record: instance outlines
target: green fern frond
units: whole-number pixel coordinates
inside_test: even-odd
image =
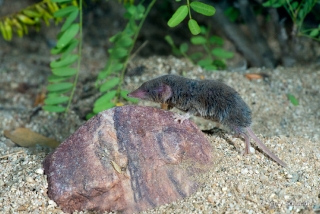
[[[125,17],[128,18],[128,22],[124,30],[118,33],[108,40],[114,44],[114,46],[108,50],[109,55],[109,59],[105,67],[99,74],[97,79],[96,84],[102,94],[94,103],[93,112],[87,115],[87,119],[104,110],[111,108],[115,106],[121,105],[121,100],[125,100],[131,102],[137,102],[137,99],[127,97],[128,91],[124,90],[122,86],[124,78],[124,74],[128,63],[130,59],[130,56],[137,38],[144,22],[147,16],[150,11],[156,0],[152,0],[146,9],[141,3],[137,5],[127,4],[125,5],[126,11]]]
[[[51,53],[59,56],[56,60],[53,60],[50,64],[51,69],[53,74],[48,78],[49,84],[47,88],[48,93],[43,109],[52,112],[68,112],[76,87],[80,67],[82,43],[82,2],[81,0],[78,7],[77,2],[73,0],[52,0],[52,2],[56,3],[62,8],[53,13],[53,17],[66,20],[61,29],[61,31],[58,35],[56,47],[51,50]],[[79,23],[75,22],[75,21],[80,14]]]
[[[48,27],[50,24],[50,20],[54,20],[56,24],[62,21],[62,17],[54,17],[54,13],[60,10],[66,6],[65,4],[58,4],[59,1],[49,0],[44,0],[40,2],[27,7],[13,14],[4,17],[0,17],[0,29],[2,36],[6,41],[10,41],[15,33],[20,37],[22,37],[26,34],[28,34],[29,28],[32,27],[38,31],[42,20]],[[72,0],[72,5],[77,4],[77,0]]]

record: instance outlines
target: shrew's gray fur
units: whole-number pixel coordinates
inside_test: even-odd
[[[168,104],[169,109],[175,107],[189,114],[202,117],[206,119],[218,122],[228,127],[237,134],[242,135],[245,139],[246,146],[245,153],[249,153],[250,143],[250,138],[254,139],[260,149],[261,149],[273,159],[281,165],[285,166],[287,165],[275,155],[257,138],[250,127],[251,123],[251,111],[248,106],[234,89],[227,85],[218,81],[212,80],[196,80],[174,75],[165,75],[146,82],[142,84],[139,88],[127,95],[129,96],[151,101]]]

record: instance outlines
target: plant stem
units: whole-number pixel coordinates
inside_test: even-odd
[[[302,36],[306,37],[310,39],[312,39],[316,41],[320,42],[320,38],[316,38],[311,36],[308,34],[303,33],[299,33],[298,36]]]
[[[210,26],[208,26],[205,36],[206,40],[206,44],[204,44],[204,48],[208,54],[210,58],[213,58],[212,54],[210,50],[209,36],[210,32]]]
[[[123,69],[122,69],[120,77],[120,83],[122,83],[124,78],[125,71],[127,67],[127,65],[129,61],[130,57],[129,57],[134,47],[134,43],[135,44],[138,37],[138,36],[143,24],[153,5],[155,4],[156,0],[152,0],[152,1],[148,6],[148,7],[145,12],[143,17],[140,22],[136,32],[135,33],[133,40],[133,44],[130,48],[128,53],[128,57],[127,57],[125,62],[124,63]],[[117,94],[119,95],[121,88],[122,84],[120,84],[118,85]]]
[[[209,56],[211,58],[212,58],[209,48],[207,45],[208,44],[203,44],[203,47]]]
[[[190,7],[190,3],[189,0],[187,0],[187,4],[189,13],[189,18],[192,19]]]
[[[76,88],[80,71],[81,64],[82,48],[83,37],[82,32],[83,21],[82,4],[82,0],[80,0],[79,3],[79,40],[78,53],[79,59],[78,57],[77,68],[77,73],[76,73],[74,81],[73,86],[68,103],[65,113],[66,113],[69,111],[71,104]]]
[[[181,52],[182,55],[187,59],[194,64],[196,63],[185,53]]]

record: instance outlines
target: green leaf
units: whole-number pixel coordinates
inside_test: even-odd
[[[222,60],[216,59],[213,61],[213,66],[214,64],[217,68],[221,69],[225,69],[226,67],[226,65]]]
[[[77,73],[77,69],[68,67],[59,67],[61,68],[56,68],[52,69],[52,72],[54,75],[63,77],[67,76],[69,77],[75,75]]]
[[[287,94],[287,96],[290,101],[294,106],[298,106],[299,105],[299,101],[295,98],[295,96],[291,94]]]
[[[40,17],[43,15],[39,13],[34,10],[29,9],[25,9],[21,12],[24,14],[29,17]]]
[[[74,0],[51,0],[51,2],[60,3],[72,2]]]
[[[107,75],[113,72],[119,71],[123,69],[123,64],[121,63],[117,60],[113,60],[111,61],[113,62],[109,63],[110,60],[109,60],[106,67],[105,67],[103,71],[101,71],[98,75],[98,80],[102,80],[102,79],[106,78]]]
[[[117,78],[114,78],[110,80],[109,80],[103,84],[100,88],[100,92],[104,92],[107,91],[112,88],[118,85],[120,81],[120,78],[116,77]]]
[[[319,33],[319,29],[313,29],[310,33],[309,35],[312,37],[317,37]]]
[[[95,116],[97,114],[93,113],[90,113],[86,115],[86,120],[88,120]]]
[[[128,13],[132,16],[135,15],[136,11],[137,11],[137,7],[134,5],[128,5],[127,9],[126,7],[127,13]]]
[[[200,27],[197,22],[196,20],[192,19],[191,18],[188,22],[188,26],[190,31],[193,35],[198,35],[201,31]]]
[[[61,57],[65,57],[71,53],[78,45],[79,44],[79,40],[77,39],[72,39],[69,44],[65,47],[63,48],[63,52]]]
[[[171,36],[167,35],[166,34],[165,39],[171,47],[172,49],[173,54],[177,56],[180,56],[181,54],[180,50],[178,49],[177,48],[174,43],[173,38],[172,40]]]
[[[190,6],[194,11],[201,14],[206,16],[210,16],[214,15],[215,11],[216,11],[214,7],[210,5],[200,2],[195,1],[191,3]]]
[[[71,26],[71,25],[75,20],[78,16],[79,12],[79,10],[77,10],[72,12],[68,15],[68,16],[65,22],[61,28],[61,31],[64,31]]]
[[[299,10],[298,15],[298,19],[303,20],[306,15],[306,11],[302,10]]]
[[[20,13],[19,15],[19,12],[16,16],[19,20],[21,22],[25,24],[32,25],[34,25],[36,22],[32,19],[27,16],[24,15]]]
[[[299,5],[298,2],[294,1],[296,2],[292,2],[291,5],[291,7],[293,11],[296,10],[296,9],[298,6]]]
[[[186,53],[188,50],[188,44],[186,43],[182,43],[179,48],[182,53]]]
[[[230,7],[226,9],[224,13],[229,19],[232,22],[234,22],[239,18],[240,14],[239,10],[237,8],[233,7]]]
[[[206,27],[204,26],[200,26],[200,30],[202,35],[205,35],[207,32],[208,31]]]
[[[201,58],[202,58],[203,54],[204,53],[198,52],[191,54],[190,57],[191,59],[196,61],[197,60]]]
[[[206,44],[207,41],[205,37],[201,36],[194,36],[192,37],[191,38],[191,43],[195,45],[201,45]]]
[[[272,7],[277,8],[283,6],[285,3],[285,1],[270,0],[262,4],[264,7]]]
[[[59,106],[48,106],[46,105],[42,107],[43,109],[49,112],[59,112],[57,113],[61,112],[63,112],[67,109],[65,107]]]
[[[203,66],[204,69],[210,71],[216,71],[217,69],[217,67],[216,66],[211,64],[212,65],[209,65]]]
[[[181,56],[181,53],[179,49],[175,48],[172,49],[173,55],[177,56]]]
[[[63,54],[62,57],[64,57],[74,50],[74,48],[78,46],[79,42],[80,41],[76,39],[72,39],[70,43],[65,47],[61,48],[55,47],[52,49],[51,50],[51,54],[58,54],[62,53]]]
[[[206,66],[211,65],[213,62],[214,61],[210,58],[206,58],[208,59],[199,60],[197,63],[198,65],[203,67]]]
[[[47,98],[55,98],[61,96],[62,96],[59,91],[59,93],[53,92],[51,92],[47,94]]]
[[[110,101],[116,96],[116,92],[118,91],[114,90],[111,90],[113,91],[110,91],[99,98],[95,101],[94,106],[98,106],[102,104],[108,103]]]
[[[71,13],[74,12],[79,11],[78,7],[74,6],[67,6],[67,7],[60,9],[53,14],[55,18],[62,18],[67,16]]]
[[[62,48],[68,45],[72,39],[76,36],[78,32],[80,27],[79,24],[72,24],[67,30],[63,32],[61,36],[58,40],[57,45],[58,48]]]
[[[139,99],[135,98],[129,97],[126,95],[130,92],[126,90],[121,90],[120,92],[120,96],[124,98],[124,99],[133,103],[138,103]]]
[[[135,20],[139,20],[143,18],[144,14],[145,8],[142,4],[138,4],[140,5],[137,5],[137,10],[135,14],[134,15]]]
[[[65,67],[72,64],[78,59],[78,55],[67,55],[66,57],[62,58],[59,60],[53,61],[50,63],[50,67],[53,68]]]
[[[132,18],[130,21],[129,19],[129,22],[125,30],[125,33],[129,36],[133,36],[138,29],[138,27],[136,23]]]
[[[186,17],[188,13],[188,7],[187,5],[183,5],[179,7],[172,16],[169,20],[167,24],[168,24],[169,27],[174,27],[181,23]]]
[[[140,3],[137,7],[138,14],[139,13],[144,13],[145,9],[145,7],[141,4]]]
[[[119,48],[114,49],[112,53],[112,57],[116,59],[120,59],[128,55],[128,50],[124,48],[119,47]]]
[[[209,43],[214,45],[215,44],[222,46],[224,43],[224,41],[221,37],[217,36],[211,36],[209,39]]]
[[[166,42],[167,41],[170,46],[174,47],[174,45],[175,47],[174,42],[171,36],[170,35],[166,35],[164,38]]]
[[[69,97],[65,96],[62,96],[58,97],[54,97],[46,98],[44,102],[47,105],[55,105],[67,102],[69,99]]]
[[[116,43],[118,45],[120,46],[118,47],[130,47],[133,43],[133,39],[130,37],[125,35],[121,37]]]
[[[122,70],[123,66],[123,63],[121,63],[117,60],[113,60],[113,62],[106,66],[102,72],[102,73],[106,73],[106,75],[103,75],[101,77],[99,73],[98,78],[99,79],[104,79],[106,76],[107,75],[114,72]]]
[[[133,37],[135,35],[137,28],[136,24],[134,27],[131,23],[130,26],[125,28],[123,32],[128,36]]]
[[[51,92],[54,92],[58,91],[71,89],[73,86],[73,84],[68,82],[64,82],[62,83],[56,83],[48,85],[47,90]]]
[[[59,95],[60,96],[70,91],[72,88],[68,89],[66,89],[53,92],[48,93],[48,97],[51,97],[52,94],[56,95],[55,96]]]
[[[227,51],[221,48],[216,48],[212,50],[212,54],[217,57],[227,59],[227,58],[231,58],[235,55],[233,54],[235,53]]]
[[[56,55],[54,54],[59,54],[64,50],[56,47],[52,49],[51,48],[51,52],[50,50],[51,54]]]
[[[104,110],[109,109],[115,106],[116,105],[112,102],[111,101],[116,95],[116,90],[113,90],[102,96],[98,99],[96,101],[94,104],[93,112],[96,113],[98,113]]]
[[[95,105],[93,109],[93,112],[96,114],[103,111],[111,108],[115,106],[115,104],[111,102],[107,102],[103,103],[99,105]]]
[[[114,72],[122,70],[124,66],[123,65],[122,63],[114,63],[112,67],[112,69]]]
[[[48,81],[51,83],[60,82],[69,78],[71,78],[69,76],[65,77],[58,76],[54,75],[52,75],[48,77]]]
[[[118,33],[113,36],[109,38],[109,41],[113,43],[116,42],[120,37],[121,39],[121,35],[122,35],[120,31],[119,33]]]

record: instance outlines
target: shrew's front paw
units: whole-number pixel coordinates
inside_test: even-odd
[[[188,113],[184,115],[175,115],[174,118],[175,123],[176,122],[183,123],[185,119],[186,120],[190,118],[190,116]]]

